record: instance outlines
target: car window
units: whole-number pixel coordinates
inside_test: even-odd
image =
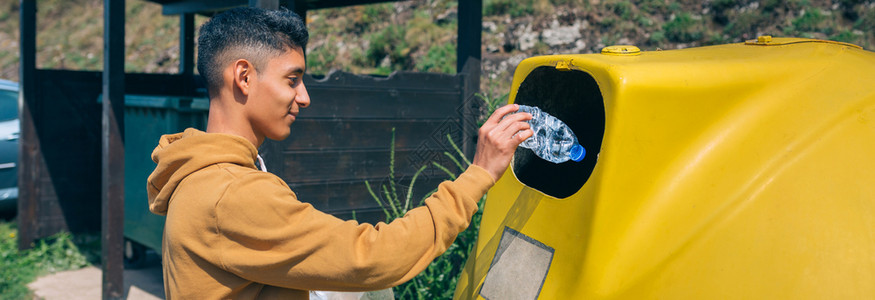
[[[18,93],[13,91],[0,90],[0,121],[5,121],[14,119],[18,118]]]

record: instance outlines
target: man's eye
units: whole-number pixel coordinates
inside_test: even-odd
[[[289,77],[290,85],[293,86],[297,85],[299,81],[299,78],[295,77]]]

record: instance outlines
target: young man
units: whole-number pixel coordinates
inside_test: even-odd
[[[182,133],[163,136],[151,157],[158,165],[148,180],[150,211],[166,216],[162,251],[166,298],[201,299],[306,299],[310,290],[358,291],[382,289],[403,283],[419,273],[451,244],[458,233],[467,227],[481,197],[504,172],[517,145],[533,134],[525,121],[532,117],[527,114],[508,114],[518,110],[514,104],[497,110],[481,128],[473,165],[454,181],[442,183],[436,193],[404,217],[389,224],[372,225],[340,220],[300,201],[279,177],[257,169],[262,163],[256,150],[266,138],[281,140],[290,135],[290,127],[300,110],[311,104],[302,77],[306,68],[304,52],[309,35],[301,18],[288,10],[273,11],[251,8],[239,8],[217,15],[200,29],[198,71],[206,79],[210,100],[209,118],[206,133],[191,128]]]

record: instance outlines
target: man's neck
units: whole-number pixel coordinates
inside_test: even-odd
[[[209,113],[207,124],[206,132],[211,133],[222,133],[240,136],[246,139],[257,148],[262,144],[264,138],[257,135],[242,113],[243,107],[237,105],[233,99],[221,98],[222,94],[216,97],[211,97]]]

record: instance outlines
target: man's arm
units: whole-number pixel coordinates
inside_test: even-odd
[[[496,111],[481,129],[474,163],[457,180],[442,183],[435,194],[425,201],[425,206],[410,210],[407,215],[388,224],[380,223],[375,226],[337,219],[297,200],[296,196],[277,177],[264,173],[259,173],[237,180],[216,207],[220,244],[215,247],[221,251],[218,264],[223,268],[239,276],[256,282],[288,288],[349,291],[378,289],[397,285],[411,279],[423,270],[452,243],[458,233],[466,228],[477,209],[477,202],[507,167],[517,145],[532,133],[523,131],[529,126],[522,121],[530,117],[526,114],[515,114],[502,119],[505,114],[515,111],[517,106],[505,106]]]

